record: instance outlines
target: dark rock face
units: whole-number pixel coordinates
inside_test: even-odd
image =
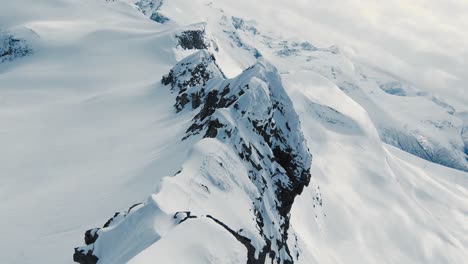
[[[27,45],[25,40],[19,39],[12,35],[0,32],[0,63],[16,60],[14,59],[18,58],[23,57],[28,55],[32,53],[32,49]]]
[[[192,215],[190,211],[184,211],[182,212],[178,212],[172,217],[175,219],[179,219],[178,224],[180,224],[184,222],[189,219],[197,218],[197,216]]]
[[[116,212],[113,217],[108,220],[103,226],[103,228],[106,228],[110,226],[114,220],[115,219],[120,215],[122,214],[120,212]]]
[[[277,263],[294,263],[288,247],[289,213],[295,198],[310,183],[310,164],[311,158],[300,130],[298,118],[274,68],[266,63],[259,63],[248,69],[235,79],[229,80],[224,77],[211,54],[201,51],[178,63],[162,80],[163,84],[168,85],[178,93],[175,106],[177,112],[182,111],[191,104],[191,110],[197,111],[184,139],[200,135],[204,138],[215,138],[236,148],[239,156],[250,169],[250,179],[258,188],[262,195],[253,201],[255,211],[254,215],[260,234],[264,240],[264,246],[260,249],[253,248],[249,238],[240,235],[212,216],[207,216],[222,226],[247,248],[248,256],[248,263],[264,263],[267,255]],[[276,205],[274,219],[264,211],[271,202]],[[230,112],[235,123],[228,121],[219,114],[220,109]],[[251,131],[255,140],[241,136],[241,131]],[[264,230],[265,220],[274,225],[274,230]],[[274,201],[265,201],[264,197],[274,197]],[[262,253],[256,258],[253,254],[257,250]],[[255,98],[263,102],[258,103],[254,102]],[[189,63],[196,60],[199,63]]]
[[[98,237],[97,230],[98,232],[99,228],[94,228],[96,229],[92,229],[85,232],[85,236],[84,241],[85,239],[85,244],[88,245],[92,244],[96,241],[99,236]]]
[[[82,264],[96,264],[99,259],[98,257],[93,254],[94,248],[93,244],[95,243],[99,236],[98,234],[99,228],[94,228],[96,229],[91,229],[85,232],[84,240],[86,245],[85,247],[81,247],[81,248],[78,247],[74,249],[74,253],[73,258],[74,262],[76,262]]]
[[[95,256],[93,255],[93,251],[91,250],[86,251],[86,250],[78,248],[75,248],[75,252],[73,256],[73,261],[82,264],[95,264],[97,263],[99,259]]]
[[[178,40],[178,45],[182,48],[187,50],[192,49],[208,49],[209,45],[205,41],[205,30],[190,30],[184,31],[179,34],[176,36]]]
[[[219,68],[216,63],[214,56],[210,54],[207,51],[203,50],[191,57],[178,64],[177,66],[170,70],[170,72],[162,78],[161,83],[164,85],[170,85],[172,90],[177,90],[178,94],[175,105],[174,105],[178,113],[183,110],[187,104],[191,103],[193,109],[197,108],[202,104],[202,99],[206,94],[203,88],[191,91],[190,93],[186,93],[187,89],[194,87],[202,87],[207,84],[208,81],[214,79],[225,78],[224,74]]]
[[[98,257],[93,254],[94,248],[93,244],[95,243],[99,236],[98,234],[99,228],[94,228],[96,229],[91,229],[85,232],[84,240],[86,245],[87,246],[81,247],[74,248],[73,261],[82,264],[96,264],[99,259]]]

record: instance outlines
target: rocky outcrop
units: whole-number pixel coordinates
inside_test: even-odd
[[[218,52],[219,48],[216,40],[212,34],[208,31],[206,23],[202,22],[203,23],[198,23],[187,26],[177,31],[174,35],[177,43],[176,47],[183,50],[208,50],[212,52]]]
[[[0,63],[12,61],[18,58],[26,56],[32,53],[32,49],[27,45],[26,41],[8,33],[4,33],[0,32]]]
[[[203,202],[203,207],[179,208],[169,219],[158,221],[167,224],[163,227],[155,226],[155,220],[145,220],[145,218],[161,219],[161,215],[171,215],[170,211],[162,211],[158,206],[158,195],[169,197],[178,195],[172,190],[162,188],[151,202],[138,206],[138,210],[130,209],[122,213],[117,213],[100,229],[93,229],[85,233],[85,242],[87,246],[75,249],[74,260],[80,263],[89,263],[91,258],[101,258],[93,250],[96,245],[102,250],[107,238],[102,239],[100,235],[115,233],[112,237],[133,236],[138,240],[142,235],[151,236],[151,231],[143,232],[145,223],[151,223],[148,228],[154,228],[164,230],[155,233],[154,237],[141,240],[145,243],[161,239],[161,233],[167,233],[174,226],[201,218],[208,218],[228,232],[246,248],[247,264],[280,263],[293,263],[296,256],[292,254],[288,242],[290,210],[295,199],[310,182],[311,157],[302,134],[298,117],[294,110],[292,103],[282,86],[280,77],[274,66],[261,59],[234,79],[228,79],[217,65],[215,57],[206,50],[200,50],[179,62],[162,78],[161,83],[175,94],[175,109],[177,113],[193,115],[192,121],[187,126],[185,136],[180,140],[194,142],[199,148],[203,146],[210,147],[212,143],[223,145],[230,154],[214,153],[208,156],[206,162],[214,162],[218,168],[201,164],[205,171],[183,170],[173,177],[173,181],[179,181],[176,186],[185,186],[189,192],[197,192],[194,182],[206,180],[206,184],[201,184],[203,192],[207,193],[207,199],[217,199],[208,195],[213,192],[222,192],[229,191],[222,184],[213,181],[212,175],[217,175],[220,181],[226,182],[236,172],[228,169],[234,163],[248,173],[236,175],[234,182],[243,200],[249,202],[238,206],[235,213],[246,217],[242,225],[235,224],[229,219],[223,219],[223,208],[206,208],[210,202]],[[116,241],[111,242],[114,249],[115,243],[120,243],[119,248],[133,247],[124,241]],[[184,182],[184,177],[187,173],[190,177],[189,182]],[[228,155],[229,159],[223,162],[222,155]],[[166,210],[172,205],[165,205]],[[133,239],[131,243],[139,243]]]
[[[304,187],[308,185],[310,180],[310,167],[311,157],[303,139],[298,119],[291,102],[283,88],[278,74],[273,66],[262,60],[232,80],[226,79],[217,65],[213,56],[205,51],[200,51],[177,64],[162,80],[163,84],[168,85],[178,93],[175,108],[179,112],[187,108],[197,111],[184,139],[196,136],[215,138],[234,147],[250,172],[250,179],[257,187],[261,195],[254,200],[256,220],[268,252],[279,263],[288,263],[293,261],[289,253],[287,242],[289,223],[289,213],[295,197],[301,193]],[[272,216],[265,214],[266,204],[275,204],[275,230],[263,230],[263,222]],[[264,201],[264,197],[273,197],[273,200]],[[249,131],[248,137],[243,131]]]
[[[97,263],[99,259],[94,255],[93,254],[93,250],[89,249],[81,248],[75,248],[75,252],[73,256],[73,261],[82,264],[95,264]]]

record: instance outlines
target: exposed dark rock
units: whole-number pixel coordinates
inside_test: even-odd
[[[205,41],[205,30],[188,30],[182,32],[176,36],[178,40],[178,44],[181,48],[186,49],[207,49],[208,45]]]
[[[175,213],[174,217],[172,218],[176,219],[180,219],[179,220],[178,224],[180,224],[189,219],[193,218],[197,218],[197,216],[191,215],[191,212],[189,211],[181,211],[183,212],[179,212]]]
[[[13,35],[5,33],[0,32],[0,63],[6,62],[8,61],[12,61],[18,58],[26,56],[32,53],[32,49],[27,45],[26,41],[18,38]]]
[[[105,228],[109,227],[112,222],[113,222],[116,217],[120,215],[120,213],[118,212],[116,212],[113,217],[108,220],[103,226],[103,228]]]
[[[206,133],[204,137],[207,138],[214,138],[217,136],[218,130],[218,129],[223,127],[226,125],[221,124],[218,119],[214,119],[216,120],[209,120],[211,121],[207,124],[207,128]]]
[[[99,258],[93,255],[93,251],[91,250],[85,250],[77,248],[73,249],[75,250],[73,257],[73,261],[82,264],[95,264],[98,262]]]
[[[266,256],[270,256],[277,263],[293,263],[293,258],[288,247],[289,213],[296,196],[300,194],[310,181],[310,155],[298,126],[298,122],[291,103],[286,101],[287,96],[284,90],[270,90],[265,115],[256,115],[248,112],[239,105],[239,99],[247,93],[254,93],[248,82],[240,83],[226,79],[224,75],[198,74],[194,75],[194,69],[204,69],[195,72],[205,72],[209,68],[206,62],[214,61],[209,54],[204,54],[199,61],[205,61],[204,65],[187,67],[187,62],[181,62],[166,75],[162,82],[173,87],[178,87],[179,93],[176,100],[176,110],[180,111],[191,103],[193,109],[199,109],[195,115],[184,139],[205,132],[203,137],[234,141],[240,158],[245,161],[247,166],[252,168],[249,172],[249,177],[259,189],[262,194],[268,191],[274,193],[277,215],[280,224],[275,231],[269,231],[270,235],[264,234],[264,211],[259,209],[264,206],[261,198],[255,202],[255,216],[259,230],[265,242],[264,248],[260,249],[261,254],[256,258],[250,254],[255,251],[249,238],[241,236],[214,218],[210,217],[236,237],[236,239],[246,246],[248,253],[248,263],[264,263]],[[217,109],[230,109],[234,111],[233,115],[248,116],[242,124],[263,138],[259,146],[251,143],[238,135],[234,139],[232,132],[236,127],[216,117]],[[262,65],[256,65],[244,71],[241,75],[254,76],[268,82],[263,72],[268,70]],[[273,190],[268,189],[265,177],[270,177],[275,185]],[[299,146],[290,139],[292,134],[303,142]],[[269,164],[276,164],[280,167],[272,171]],[[221,138],[219,132],[231,131]],[[217,78],[216,83],[209,85],[211,79]],[[270,80],[275,83],[279,80]],[[264,147],[268,147],[267,153]],[[272,234],[274,239],[269,238]]]
[[[162,77],[161,82],[163,85],[167,85],[171,84],[172,88],[173,87],[175,86],[173,84],[175,83],[174,78],[173,71],[171,70],[168,74]]]
[[[94,228],[96,229],[91,229],[85,232],[84,241],[87,246],[82,247],[78,248],[78,247],[74,249],[73,260],[78,263],[83,264],[95,264],[97,263],[99,258],[93,254],[93,252],[94,248],[93,243],[95,243],[99,236],[98,234],[99,228]]]
[[[132,210],[133,209],[140,205],[143,205],[143,203],[137,203],[135,204],[130,207],[129,208],[127,211],[127,212],[131,212]]]
[[[177,112],[183,111],[182,110],[186,107],[184,106],[190,102],[190,99],[188,99],[188,95],[187,93],[183,93],[179,95],[178,95],[176,99],[176,104],[173,106],[175,107]],[[192,104],[193,106],[193,103]]]
[[[164,85],[171,85],[171,89],[178,89],[179,95],[192,87],[206,85],[208,81],[214,78],[226,78],[216,63],[214,56],[203,50],[202,52],[193,55],[197,56],[186,59],[175,67],[166,75],[162,77],[161,82]],[[198,96],[203,97],[202,93]],[[199,91],[203,93],[203,90]]]
[[[202,101],[201,100],[201,96],[204,96],[203,91],[200,92],[191,94],[192,98],[191,97],[192,103],[192,109],[196,109],[197,108],[201,105]]]
[[[96,228],[88,230],[85,233],[85,238],[84,238],[86,246],[87,245],[93,244],[96,241],[99,236],[97,232],[98,232],[99,228]]]

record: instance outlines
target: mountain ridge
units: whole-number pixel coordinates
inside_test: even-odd
[[[2,3],[0,22],[14,39],[20,39],[34,52],[0,63],[0,113],[1,127],[0,200],[2,234],[8,238],[0,242],[0,263],[24,264],[37,262],[70,263],[75,252],[78,262],[149,264],[155,261],[164,263],[225,264],[256,262],[324,264],[425,263],[463,263],[468,256],[467,217],[468,208],[467,175],[463,170],[466,156],[466,107],[463,96],[454,100],[455,87],[439,82],[446,90],[436,94],[433,90],[402,71],[425,74],[430,65],[398,71],[384,59],[388,52],[353,48],[354,36],[333,42],[333,28],[321,27],[321,23],[335,19],[316,16],[303,19],[299,11],[318,12],[296,0],[286,5],[279,1],[241,2],[217,1],[154,1],[157,13],[169,20],[158,21],[151,18],[153,10],[137,7],[151,1],[55,0],[36,1],[19,0]],[[360,60],[364,56],[376,56],[374,64]],[[334,3],[317,3],[313,6],[320,9]],[[359,37],[366,41],[370,37],[363,33]]]
[[[261,59],[254,65],[247,69],[236,78],[227,80],[217,65],[214,56],[205,50],[201,50],[178,62],[162,80],[162,84],[178,93],[174,107],[178,113],[190,104],[192,111],[199,110],[186,132],[184,140],[204,134],[201,138],[209,138],[218,139],[219,143],[211,141],[210,145],[225,144],[237,154],[232,157],[240,160],[248,171],[248,175],[255,194],[249,198],[252,207],[238,212],[241,216],[252,212],[255,222],[248,225],[236,226],[235,230],[243,230],[248,236],[238,233],[212,213],[205,215],[224,228],[247,248],[247,263],[264,263],[268,259],[280,263],[294,263],[288,244],[289,215],[294,199],[310,181],[310,157],[302,136],[298,119],[291,102],[281,85],[278,73],[272,65]],[[113,229],[119,229],[119,222],[112,227],[104,225],[103,229],[88,230],[86,234],[94,233],[93,239],[89,239],[86,247],[75,249],[74,260],[82,264],[95,263],[102,257],[94,255],[94,247],[101,242],[99,237],[102,232],[108,232],[110,237]],[[191,218],[202,217],[191,208],[183,208],[172,213],[175,220],[181,213],[186,215],[185,219],[179,220],[179,224]],[[200,184],[209,195],[217,189],[227,192],[226,187],[217,186],[212,183]],[[233,167],[219,161],[220,168]],[[112,263],[125,263],[123,259],[113,259]],[[209,145],[203,139],[196,145]],[[204,177],[195,173],[192,178]],[[174,181],[183,176],[175,175]],[[130,243],[142,244],[135,240]],[[218,159],[215,155],[209,159]],[[105,262],[112,262],[108,259],[104,259]],[[110,219],[111,224],[117,222]],[[105,255],[109,252],[99,252]],[[206,173],[213,173],[208,169]],[[211,209],[215,212],[220,209]]]

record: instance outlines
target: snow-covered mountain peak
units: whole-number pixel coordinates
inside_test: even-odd
[[[177,94],[175,106],[178,113],[190,106],[189,110],[195,113],[182,141],[190,140],[194,145],[188,159],[180,172],[162,187],[155,200],[163,200],[175,195],[182,199],[168,207],[168,203],[159,202],[168,216],[173,214],[176,219],[183,212],[187,212],[187,218],[182,220],[179,224],[190,218],[208,217],[231,234],[247,249],[247,263],[263,263],[268,259],[281,263],[293,262],[292,250],[288,244],[289,226],[289,213],[296,196],[300,194],[310,181],[311,156],[302,133],[298,117],[286,92],[282,86],[279,74],[274,66],[262,59],[235,78],[227,79],[217,65],[214,55],[205,50],[199,50],[177,63],[162,79],[161,83]],[[132,256],[126,255],[116,259],[112,252],[103,252],[100,245],[107,242],[106,237],[118,232],[122,228],[129,228],[125,218],[122,223],[91,232],[98,238],[85,247],[76,249],[74,260],[83,263],[88,261],[121,262]],[[243,219],[227,217],[222,204],[222,197],[243,201],[232,205],[232,212]],[[145,245],[144,241],[133,241],[121,240],[119,247],[133,247],[127,243]],[[114,218],[122,216],[126,217],[127,213],[117,214]],[[192,198],[188,200],[181,198],[188,195]],[[137,225],[142,221],[149,221],[139,218]],[[109,234],[100,239],[102,234]],[[154,240],[162,239],[155,236]]]
[[[404,79],[379,61],[376,65],[361,60],[368,50],[347,48],[348,38],[336,44],[320,40],[333,32],[323,22],[340,20],[331,16],[319,21],[309,14],[330,3],[269,1],[93,0],[6,1],[0,10],[0,21],[13,41],[0,42],[0,54],[9,55],[26,47],[32,52],[0,62],[0,142],[5,153],[0,153],[0,203],[2,235],[8,238],[0,241],[0,263],[25,264],[38,262],[59,263],[113,264],[188,263],[199,264],[276,263],[319,264],[431,263],[463,264],[468,256],[468,198],[466,169],[468,150],[468,111],[463,103],[457,105],[444,93],[436,95],[410,78]],[[291,11],[298,7],[310,13],[302,17]]]
[[[171,85],[171,89],[178,89],[179,92],[183,92],[189,88],[200,85],[204,86],[210,79],[221,79],[225,78],[224,74],[216,63],[214,55],[204,49],[203,49],[185,58],[174,66],[167,75],[163,76],[161,82],[165,85]]]

